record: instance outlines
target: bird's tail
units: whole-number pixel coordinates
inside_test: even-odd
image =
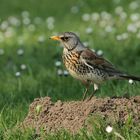
[[[127,74],[123,72],[119,71],[115,71],[115,72],[110,73],[110,76],[116,78],[116,79],[120,79],[131,80],[129,79],[136,81],[140,81],[140,77]]]
[[[130,79],[136,81],[140,81],[140,77],[135,76],[131,75],[119,75],[119,77],[125,79],[129,80]]]
[[[129,79],[136,81],[140,81],[140,77],[138,76],[131,75],[127,74],[124,72],[117,70],[114,68],[112,69],[107,69],[107,71],[109,74],[110,78],[111,78],[115,79],[113,78],[118,79],[122,79],[131,80]]]

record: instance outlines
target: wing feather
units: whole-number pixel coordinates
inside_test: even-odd
[[[91,68],[97,68],[103,70],[107,72],[114,73],[122,73],[122,72],[116,69],[113,64],[112,64],[107,60],[102,57],[99,56],[94,52],[89,49],[86,49],[82,51],[80,57],[81,61]]]

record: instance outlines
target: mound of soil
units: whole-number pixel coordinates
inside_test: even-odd
[[[86,122],[90,116],[94,117],[96,115],[101,116],[103,119],[108,120],[111,122],[118,122],[125,123],[126,120],[131,117],[134,122],[140,124],[140,96],[135,96],[137,97],[125,98],[98,98],[94,97],[92,100],[88,101],[79,101],[61,102],[60,100],[55,103],[51,101],[50,97],[40,98],[35,99],[33,103],[31,104],[29,108],[29,112],[23,123],[24,127],[31,127],[36,129],[37,133],[39,133],[41,129],[47,132],[55,132],[61,129],[65,129],[73,133],[74,133],[78,132],[81,128],[87,125]]]

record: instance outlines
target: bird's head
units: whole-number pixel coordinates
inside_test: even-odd
[[[65,48],[69,51],[75,49],[77,46],[78,48],[79,42],[80,44],[80,39],[79,38],[75,33],[69,32],[65,32],[58,35],[59,36],[54,36],[50,37],[50,39],[59,41],[63,44],[64,48]]]

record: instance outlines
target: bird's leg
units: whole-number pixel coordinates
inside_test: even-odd
[[[92,96],[89,96],[88,100],[91,100],[94,95],[98,90],[99,88],[97,84],[94,84],[94,90],[92,94],[90,95]]]
[[[83,101],[84,101],[89,89],[90,83],[87,81],[82,81],[82,82],[86,87],[86,89],[84,93],[83,94]]]
[[[86,96],[88,92],[89,87],[90,86],[86,87],[86,89],[84,93],[83,94],[83,101],[84,101]]]

